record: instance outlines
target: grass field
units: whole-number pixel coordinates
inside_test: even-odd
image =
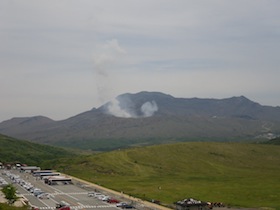
[[[61,162],[56,165],[56,168],[61,171],[107,187],[119,191],[138,197],[149,200],[154,199],[159,200],[163,203],[170,204],[178,200],[191,197],[205,201],[216,202],[222,202],[230,206],[245,207],[267,207],[276,209],[280,209],[280,146],[271,145],[231,143],[188,142],[190,143],[183,143],[136,148],[105,153],[94,155],[82,156]]]
[[[28,210],[28,208],[26,207],[19,207],[11,206],[7,204],[0,203],[0,210]]]
[[[32,142],[21,140],[14,139],[14,138],[3,135],[0,134],[0,162],[5,163],[23,163],[31,165],[39,165],[43,167],[42,163],[47,160],[55,160],[59,158],[66,157],[70,157],[73,155],[72,151],[66,150],[62,148],[38,144]]]

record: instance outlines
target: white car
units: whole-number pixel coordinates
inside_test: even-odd
[[[124,202],[119,202],[121,203],[117,203],[116,206],[117,207],[122,207],[128,204]]]
[[[95,192],[94,197],[97,198],[101,196],[102,196],[104,195],[100,193],[96,193]]]
[[[33,186],[29,183],[22,186],[24,187],[24,188],[29,191],[32,187],[33,189]]]
[[[42,193],[37,196],[39,199],[49,199],[50,197],[51,196],[47,193]]]
[[[108,198],[110,198],[108,196],[104,195],[100,195],[96,197],[98,199],[104,201]]]
[[[107,201],[111,198],[109,196],[105,196],[100,200],[105,201]]]
[[[88,197],[94,197],[95,193],[96,192],[88,192]]]
[[[38,188],[34,188],[32,193],[37,197],[39,195],[43,193],[43,191],[42,190]]]

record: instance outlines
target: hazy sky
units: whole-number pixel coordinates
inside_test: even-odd
[[[39,0],[0,0],[0,122],[15,117],[43,115],[59,121],[99,106],[122,93],[135,93],[141,91],[157,91],[173,95],[175,97],[224,98],[243,95],[260,104],[276,106],[280,105],[280,0],[274,0]]]

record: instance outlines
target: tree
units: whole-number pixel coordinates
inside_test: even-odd
[[[18,198],[16,195],[16,188],[11,184],[6,185],[4,188],[3,186],[2,192],[4,193],[5,197],[8,201],[9,204],[13,204]]]

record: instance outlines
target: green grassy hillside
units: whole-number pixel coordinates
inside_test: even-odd
[[[46,161],[47,162],[58,158],[67,157],[69,157],[73,155],[68,151],[61,148],[33,143],[28,141],[19,140],[6,136],[0,134],[0,162],[6,163],[4,162],[12,163],[17,162],[24,163],[30,165],[37,165],[42,167]]]
[[[22,207],[11,206],[7,204],[1,203],[0,204],[0,210],[27,210],[30,209],[26,206]]]
[[[277,138],[269,140],[270,141],[265,142],[266,144],[279,145],[280,145],[280,137],[277,137]]]
[[[280,181],[279,177],[280,171],[280,147],[271,145],[232,143],[217,143],[198,142],[194,143],[183,143],[145,147],[111,152],[105,153],[73,159],[58,164],[57,168],[62,171],[98,184],[142,198],[147,199],[156,199],[168,204],[185,198],[190,197],[206,201],[218,202],[222,202],[232,206],[253,207],[268,207],[280,209]]]

